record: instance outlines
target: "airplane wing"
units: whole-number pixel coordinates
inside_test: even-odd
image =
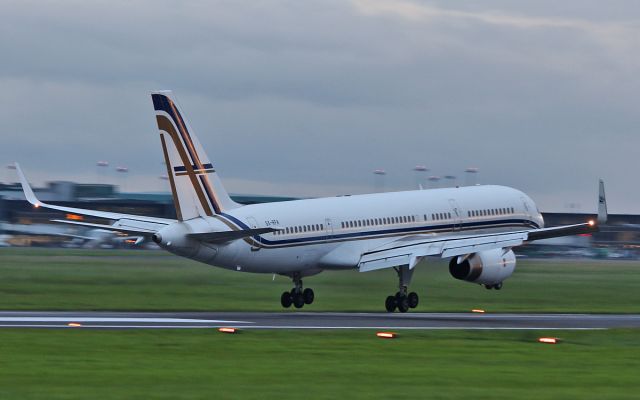
[[[607,222],[607,211],[604,184],[600,180],[597,224],[593,219],[585,223],[545,228],[486,234],[468,235],[459,234],[439,235],[419,235],[407,236],[365,252],[361,256],[358,266],[361,272],[407,265],[412,269],[424,256],[438,256],[445,258],[460,256],[468,256],[476,252],[500,248],[509,249],[531,241],[556,237],[596,232],[599,225]]]
[[[439,236],[419,235],[405,237],[366,252],[362,254],[359,264],[359,271],[364,272],[404,265],[408,265],[412,269],[424,256],[438,256],[445,258],[468,255],[481,251],[499,248],[512,248],[534,240],[553,237],[593,232],[597,230],[597,225],[592,222],[587,223],[548,228],[476,235],[453,235]]]
[[[59,220],[53,220],[57,222],[65,223],[103,229],[147,236],[153,234],[163,227],[172,223],[176,222],[176,220],[127,214],[84,209],[54,205],[45,203],[37,199],[23,172],[18,163],[14,163],[27,201],[37,208],[41,207],[79,215],[90,216],[115,221],[113,224],[94,224],[75,221]]]

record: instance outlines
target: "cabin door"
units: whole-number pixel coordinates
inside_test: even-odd
[[[449,203],[451,208],[452,213],[453,225],[453,231],[457,231],[461,230],[462,218],[462,212],[459,207],[455,199],[449,199]]]
[[[326,238],[329,239],[333,236],[333,229],[332,220],[329,218],[325,218],[325,222],[324,226],[326,235]]]

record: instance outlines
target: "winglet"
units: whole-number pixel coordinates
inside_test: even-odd
[[[16,161],[14,164],[22,186],[23,191],[27,201],[36,207],[40,207],[41,203],[36,197],[23,172]]]
[[[605,193],[604,183],[602,179],[599,179],[599,190],[598,211],[597,220],[598,224],[606,224],[608,217],[607,205]]]

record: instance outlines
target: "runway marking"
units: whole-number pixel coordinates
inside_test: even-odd
[[[543,330],[572,331],[609,330],[609,328],[595,327],[591,327],[587,328],[583,327],[476,327],[442,326],[406,327],[382,326],[363,327],[347,326],[290,326],[268,325],[252,325],[250,326],[242,326],[242,329],[252,329],[256,330],[263,329],[269,330],[286,329],[341,330]],[[107,328],[120,329],[215,329],[225,325],[85,325],[79,328],[69,327],[68,325],[46,324],[1,324],[0,328],[57,328],[80,329],[103,329]]]
[[[254,325],[243,327],[243,329],[314,329],[319,330],[323,329],[338,330],[424,330],[606,330],[610,328],[594,327],[537,327],[472,327],[450,326],[416,326],[406,327],[384,326],[359,327],[349,326],[278,326],[269,326]]]
[[[71,316],[59,317],[0,317],[0,323],[3,322],[102,322],[104,323],[108,322],[139,323],[143,322],[154,323],[198,323],[221,324],[251,324],[254,322],[242,321],[218,320],[194,319],[172,318],[156,318],[134,317],[89,317]]]
[[[374,313],[337,313],[333,312],[315,313],[283,313],[185,312],[98,312],[68,311],[64,312],[38,311],[27,312],[21,311],[0,311],[0,328],[101,329],[216,329],[220,327],[232,327],[244,329],[327,330],[472,330],[480,331],[499,330],[556,331],[568,330],[601,330],[619,327],[640,328],[640,314],[516,314],[426,313],[402,314]]]
[[[213,326],[205,325],[84,325],[81,327],[70,327],[66,324],[62,325],[54,324],[1,324],[0,328],[65,328],[77,330],[78,329],[94,329],[98,328],[102,329],[106,328],[131,329],[211,329],[221,327],[222,325]]]

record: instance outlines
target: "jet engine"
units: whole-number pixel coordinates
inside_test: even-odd
[[[457,279],[484,285],[488,288],[501,288],[503,280],[511,276],[515,268],[516,262],[515,254],[510,250],[506,251],[503,249],[493,249],[475,253],[467,258],[459,257],[454,257],[450,260],[449,267],[450,274]]]

